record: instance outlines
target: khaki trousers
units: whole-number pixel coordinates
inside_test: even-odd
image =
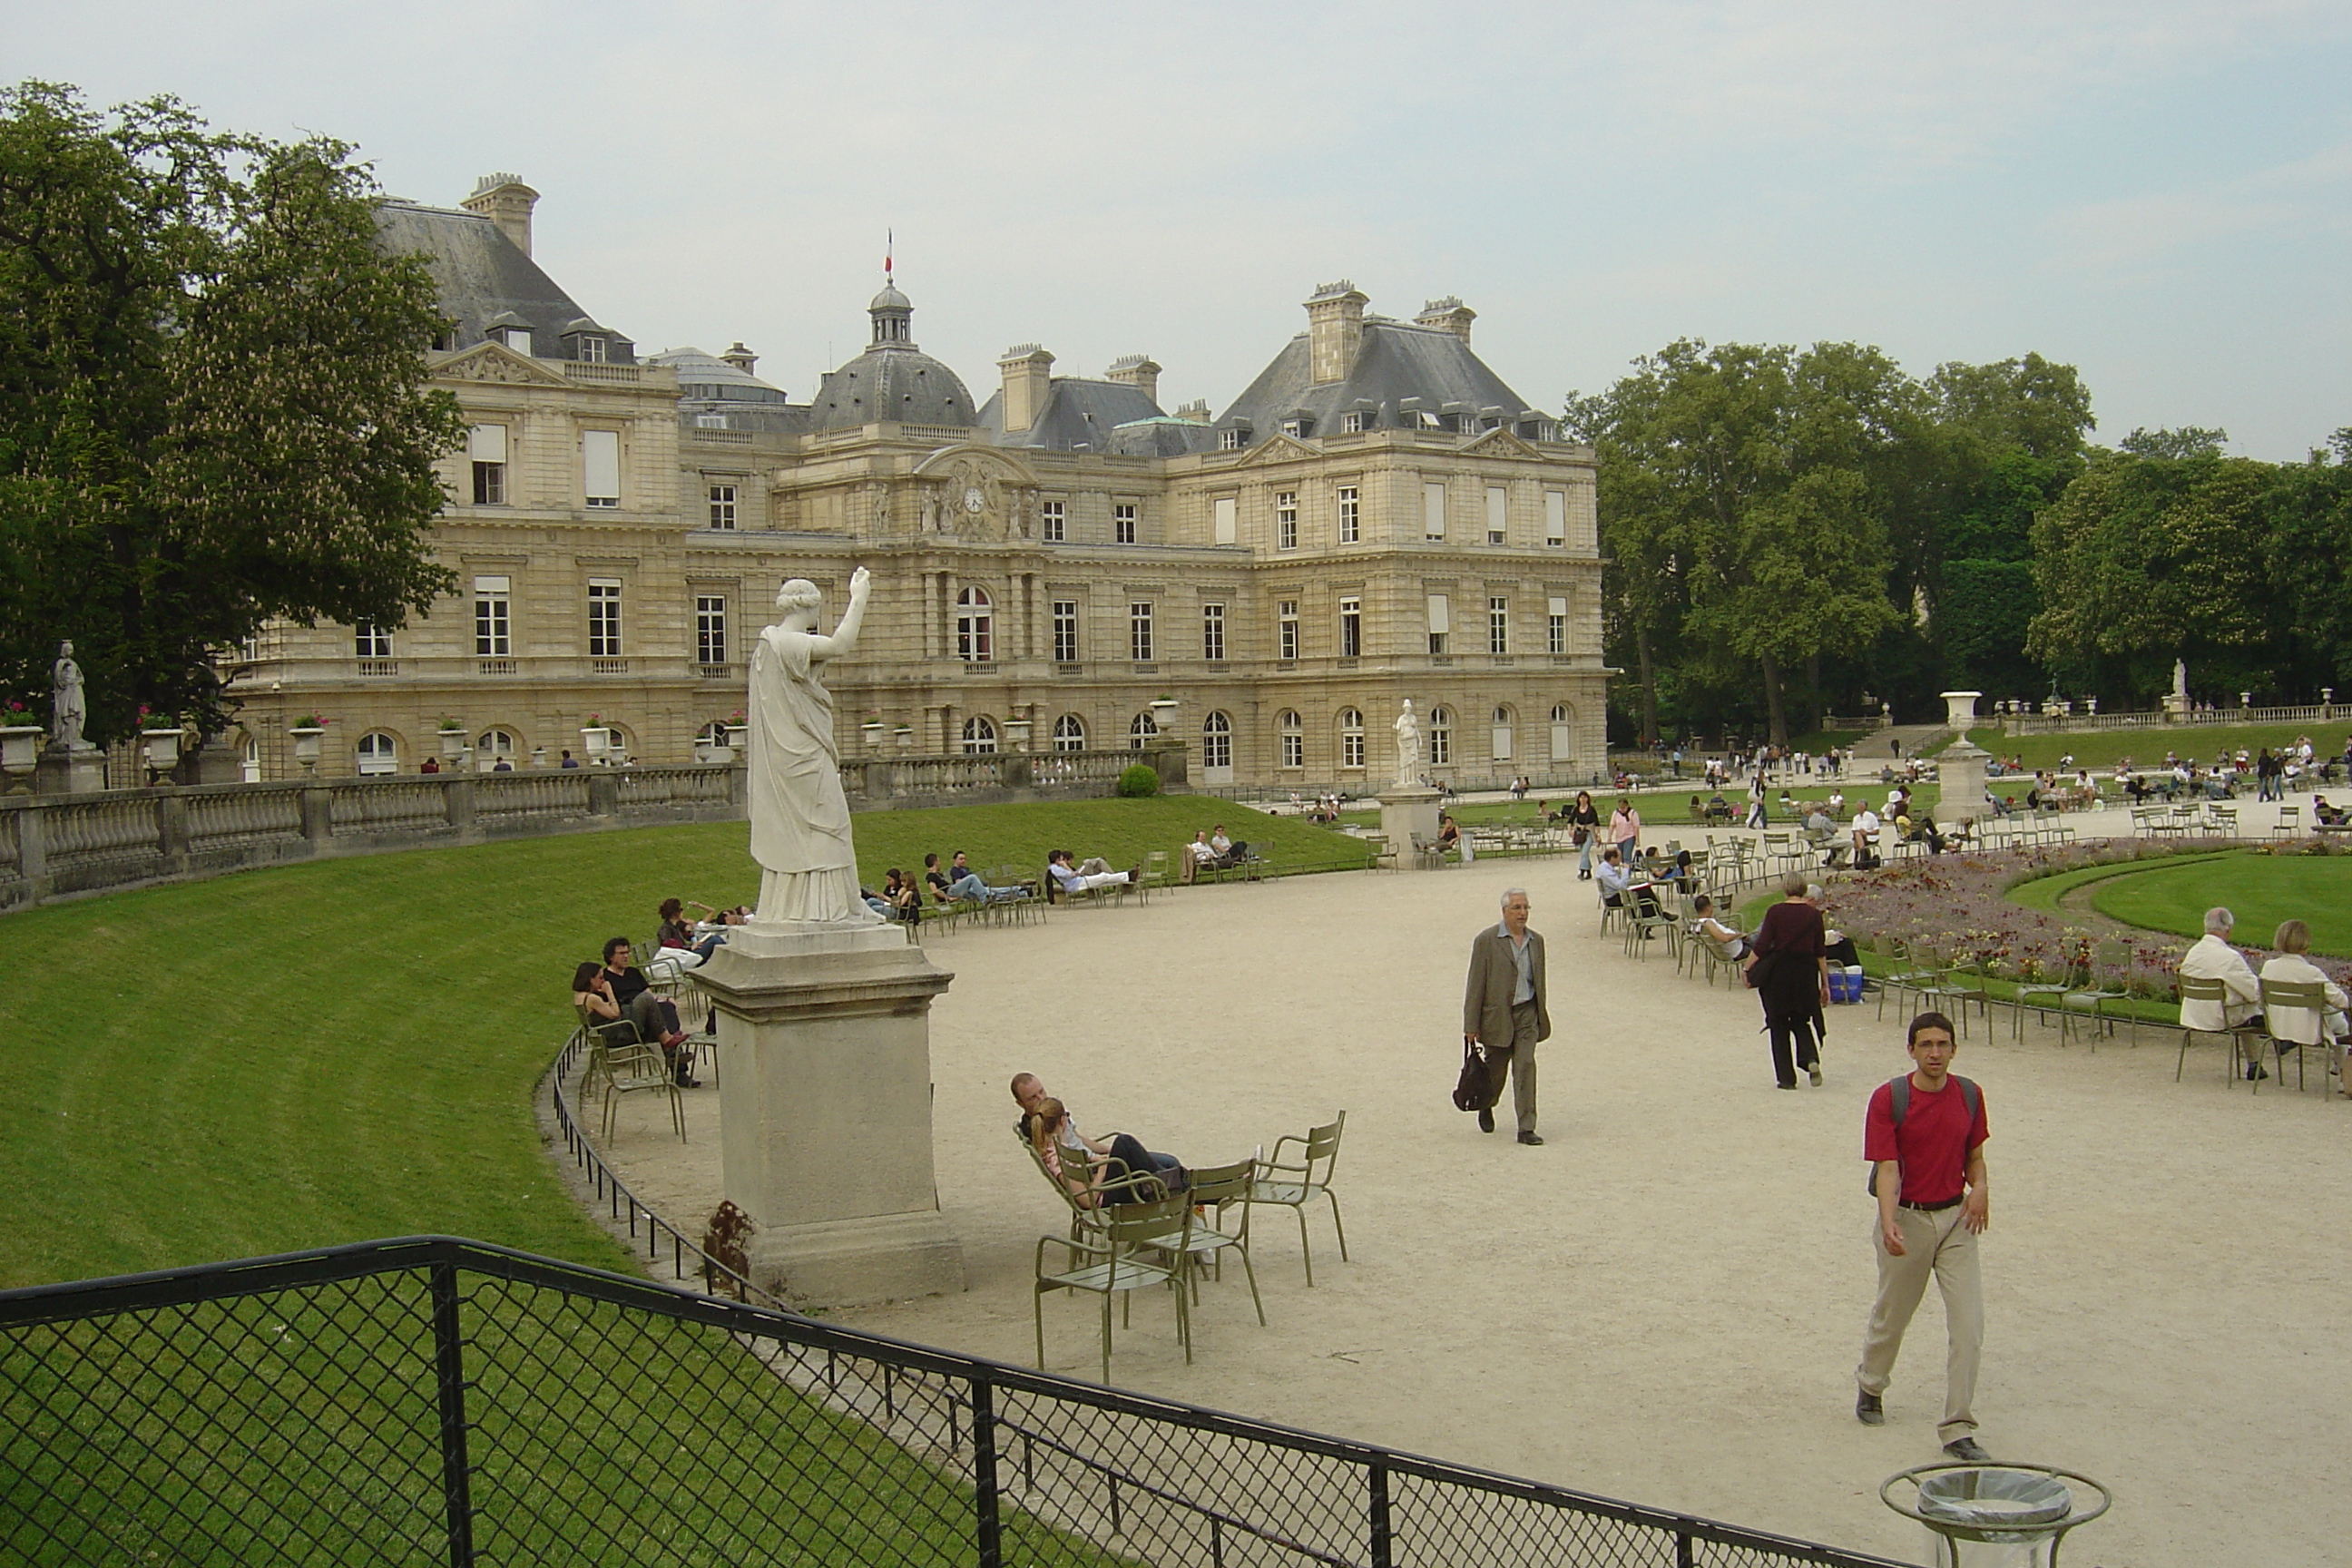
[[[1489,1067],[1489,1109],[1499,1100],[1507,1068],[1510,1078],[1517,1132],[1533,1134],[1537,1130],[1536,1088],[1537,1075],[1536,1057],[1538,1012],[1533,1002],[1515,1005],[1512,1010],[1513,1037],[1506,1048],[1496,1042],[1482,1042],[1486,1051]]]
[[[1963,1205],[1957,1205],[1934,1213],[1899,1207],[1895,1211],[1906,1250],[1900,1258],[1889,1254],[1878,1234],[1876,1214],[1872,1215],[1873,1245],[1878,1265],[1878,1289],[1855,1377],[1862,1391],[1877,1396],[1885,1394],[1906,1329],[1922,1299],[1931,1271],[1942,1295],[1949,1342],[1945,1411],[1938,1427],[1938,1441],[1948,1444],[1978,1430],[1971,1405],[1979,1367],[1983,1329],[1981,1282],[1977,1237],[1961,1224]]]

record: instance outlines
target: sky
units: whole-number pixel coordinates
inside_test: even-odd
[[[1119,354],[1151,354],[1166,407],[1201,397],[1221,412],[1306,321],[1300,304],[1318,285],[1346,277],[1394,317],[1454,294],[1478,310],[1474,346],[1534,406],[1553,410],[1673,341],[1875,343],[1914,373],[2036,352],[2081,369],[2107,443],[2139,426],[2220,426],[2246,455],[2298,460],[2352,417],[2352,5],[2294,0],[1909,3],[1381,4],[835,5],[404,0],[398,5],[0,0],[0,79],[69,81],[99,105],[173,93],[221,126],[289,139],[315,132],[357,143],[387,193],[453,206],[495,170],[540,190],[534,256],[593,317],[650,350],[745,342],[796,402],[863,343],[888,234],[919,341],[985,398],[1008,344],[1043,342],[1064,374],[1097,375]]]

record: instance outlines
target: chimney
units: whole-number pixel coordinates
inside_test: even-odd
[[[722,363],[748,375],[752,375],[757,357],[738,340],[719,357]]]
[[[1477,314],[1456,297],[1449,296],[1426,302],[1423,310],[1415,319],[1415,324],[1451,331],[1467,345],[1471,337],[1471,325]]]
[[[1314,384],[1327,384],[1345,381],[1350,374],[1360,351],[1367,296],[1354,289],[1349,281],[1343,279],[1319,287],[1305,306],[1309,317],[1311,378]]]
[[[480,177],[474,193],[461,204],[465,210],[488,218],[526,258],[531,254],[531,216],[539,194],[512,174],[499,173]]]
[[[1003,428],[1007,435],[1029,430],[1042,412],[1050,392],[1050,371],[1055,356],[1034,342],[1013,345],[998,362],[1003,378]]]
[[[1213,416],[1205,399],[1199,399],[1182,405],[1175,411],[1174,417],[1188,422],[1205,426],[1213,422]]]
[[[1162,368],[1144,354],[1130,354],[1115,361],[1106,372],[1106,378],[1112,382],[1135,386],[1157,407],[1157,379]]]

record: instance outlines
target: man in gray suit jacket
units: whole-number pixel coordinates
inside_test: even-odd
[[[1464,1008],[1465,1042],[1478,1047],[1489,1068],[1488,1100],[1479,1113],[1480,1128],[1488,1133],[1496,1130],[1492,1108],[1499,1097],[1503,1076],[1507,1069],[1512,1084],[1518,1143],[1539,1147],[1544,1141],[1537,1132],[1535,1047],[1552,1032],[1547,1008],[1543,938],[1528,928],[1529,900],[1524,889],[1509,889],[1502,895],[1500,924],[1481,931],[1472,943]]]

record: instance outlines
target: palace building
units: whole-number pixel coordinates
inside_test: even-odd
[[[492,175],[457,210],[387,200],[378,220],[385,246],[425,256],[452,325],[430,353],[434,381],[458,397],[472,432],[444,469],[450,500],[435,539],[457,595],[406,628],[275,626],[247,648],[234,675],[250,774],[293,773],[286,727],[310,710],[331,721],[322,773],[413,773],[455,720],[481,765],[551,766],[594,724],[637,762],[683,763],[742,706],[748,652],[784,578],[814,579],[836,614],[856,565],[873,571],[872,606],[854,658],[829,667],[844,754],[873,743],[914,754],[1122,748],[1172,725],[1196,784],[1354,789],[1389,782],[1398,700],[1415,700],[1431,776],[1467,785],[1527,774],[1542,785],[1588,781],[1605,763],[1593,456],[1496,376],[1471,348],[1472,309],[1444,298],[1407,322],[1369,313],[1367,296],[1342,280],[1314,290],[1304,328],[1223,411],[1160,406],[1155,362],[1132,354],[1094,378],[1055,374],[1055,355],[1033,342],[1008,349],[982,396],[916,342],[914,305],[893,285],[869,302],[869,342],[799,404],[758,376],[751,351],[643,353],[587,314],[531,257],[532,190],[510,175]]]

